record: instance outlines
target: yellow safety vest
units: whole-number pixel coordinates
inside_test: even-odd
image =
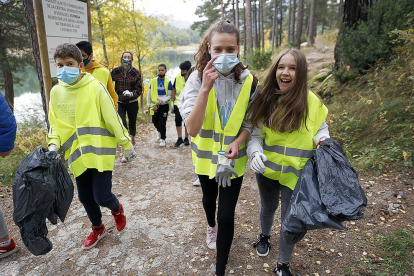
[[[175,88],[176,92],[175,96],[174,105],[177,105],[177,99],[179,96],[182,90],[184,89],[185,85],[185,78],[179,73],[176,78],[175,81]]]
[[[151,107],[152,107],[158,103],[158,78],[154,78],[150,80],[151,90]],[[164,79],[164,85],[166,93],[167,97],[168,95],[168,88],[170,80],[166,77]],[[152,109],[149,114],[154,115],[154,111]]]
[[[306,122],[307,130],[302,122],[301,130],[290,132],[286,132],[282,133],[276,132],[269,128],[263,126],[263,130],[265,134],[263,148],[268,161],[265,162],[266,170],[264,176],[273,180],[277,180],[282,184],[294,190],[299,177],[304,166],[307,161],[312,155],[312,151],[314,147],[313,138],[326,118],[328,111],[327,107],[323,105],[317,96],[313,92],[309,91],[307,101],[308,99],[309,114]]]
[[[101,84],[97,79],[88,84],[88,93],[78,93],[76,101],[75,114],[76,127],[67,124],[60,120],[55,120],[56,127],[59,131],[59,135],[62,147],[65,153],[65,159],[74,175],[76,177],[80,175],[88,168],[95,168],[99,171],[113,171],[117,146],[117,141],[114,134],[109,132],[104,122],[101,121],[101,111],[96,102],[97,92]],[[65,89],[59,86],[55,86],[52,93],[66,93]],[[90,108],[83,108],[87,106]]]
[[[206,108],[206,114],[201,128],[197,136],[191,139],[192,156],[196,174],[203,175],[208,175],[210,179],[214,178],[218,161],[218,150],[226,150],[227,146],[235,140],[239,132],[248,106],[253,78],[251,73],[244,82],[234,108],[226,125],[223,131],[219,116],[219,112],[216,107],[217,104],[216,95],[214,88],[210,91]],[[246,150],[246,144],[244,141],[239,150],[239,154],[235,161],[234,169],[239,177],[244,175],[248,158]],[[219,144],[221,139],[223,145]]]

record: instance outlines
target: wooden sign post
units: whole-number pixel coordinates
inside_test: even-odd
[[[90,4],[89,0],[33,0],[40,56],[44,85],[45,94],[47,109],[49,110],[50,91],[52,87],[52,79],[56,79],[57,70],[53,56],[56,46],[65,42],[75,44],[80,41],[88,41],[92,44],[91,23]]]

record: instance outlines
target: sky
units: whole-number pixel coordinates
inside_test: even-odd
[[[147,15],[166,15],[172,18],[167,22],[174,26],[180,28],[189,28],[191,24],[195,21],[199,21],[200,19],[196,14],[195,16],[195,11],[198,5],[202,5],[203,0],[143,0],[139,1],[136,1],[136,5],[141,8],[144,8]]]

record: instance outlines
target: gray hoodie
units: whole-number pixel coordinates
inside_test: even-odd
[[[223,123],[225,124],[231,113],[235,105],[244,82],[246,78],[251,72],[247,69],[242,71],[240,78],[241,83],[236,83],[233,77],[235,75],[232,73],[227,76],[221,75],[217,70],[219,77],[215,80],[214,87],[218,101],[218,113],[226,115],[220,117],[223,128]],[[177,104],[184,122],[185,122],[193,108],[202,85],[201,81],[198,77],[198,72],[196,69],[189,77],[177,101]],[[244,120],[241,129],[247,129],[251,134],[252,129],[250,124]],[[254,96],[259,90],[259,86],[257,86],[255,92],[251,94],[249,104],[253,100]]]

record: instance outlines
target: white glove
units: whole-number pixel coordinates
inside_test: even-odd
[[[137,154],[133,146],[127,150],[124,151],[124,156],[125,158],[128,162],[137,157]]]
[[[56,151],[57,153],[58,149],[57,145],[53,144],[50,144],[48,148],[49,151]]]
[[[171,105],[171,113],[175,112],[174,111],[174,104],[171,100],[170,107]]]
[[[133,92],[129,91],[130,90],[126,90],[123,92],[123,96],[130,97],[132,97],[133,96]]]
[[[216,170],[215,178],[216,182],[224,188],[227,186],[231,186],[231,176],[233,175],[238,178],[238,174],[236,173],[231,165],[232,160],[224,156],[219,154],[218,157],[218,164]]]
[[[266,171],[264,162],[268,161],[267,160],[267,157],[262,153],[258,152],[254,152],[251,161],[250,166],[253,171],[258,174],[264,174]]]

